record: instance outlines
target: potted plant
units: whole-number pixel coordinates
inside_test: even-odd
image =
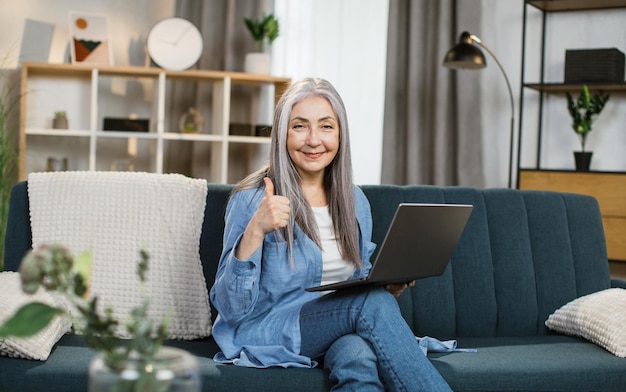
[[[68,120],[65,111],[55,111],[54,113],[54,117],[52,123],[52,128],[55,129],[68,129]]]
[[[17,126],[14,120],[15,110],[20,99],[14,99],[14,93],[13,84],[8,83],[8,76],[4,69],[0,68],[0,173],[0,271],[4,269],[3,265],[4,257],[4,240],[8,215],[10,195],[12,188],[16,181],[17,175],[17,144],[16,140],[17,130]]]
[[[25,255],[19,268],[22,290],[28,294],[34,294],[41,288],[59,294],[69,310],[34,301],[22,305],[0,328],[0,338],[33,336],[46,327],[55,317],[64,316],[71,317],[75,331],[84,336],[87,345],[99,352],[90,364],[89,392],[110,391],[130,392],[149,391],[200,391],[197,359],[185,351],[171,347],[163,347],[167,334],[169,321],[168,317],[156,325],[148,316],[148,298],[133,308],[124,326],[132,339],[121,341],[114,333],[120,322],[112,316],[113,310],[99,305],[97,296],[88,296],[92,260],[91,251],[84,252],[75,259],[67,248],[58,244],[40,245]],[[149,255],[142,249],[136,273],[142,286],[145,281],[148,269]]]
[[[609,98],[609,94],[605,94],[601,92],[596,92],[591,96],[587,85],[584,85],[579,97],[575,100],[569,92],[566,92],[567,102],[567,107],[572,120],[572,128],[579,137],[581,142],[581,151],[575,151],[574,153],[577,171],[588,171],[591,159],[592,152],[585,151],[587,137],[592,128],[593,123],[601,112]]]
[[[271,45],[275,39],[279,36],[279,23],[272,13],[257,19],[244,18],[245,24],[251,34],[253,39],[257,44],[258,51],[253,53],[248,53],[245,60],[244,71],[250,73],[269,74],[270,64],[269,54],[265,52],[266,45]]]

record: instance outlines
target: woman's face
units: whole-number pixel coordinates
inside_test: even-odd
[[[287,150],[300,175],[304,179],[322,178],[326,167],[331,163],[337,154],[339,146],[339,135],[340,131],[337,117],[330,104],[325,98],[318,96],[310,96],[293,106],[288,126],[287,143]]]

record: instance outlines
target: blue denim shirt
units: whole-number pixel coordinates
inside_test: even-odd
[[[300,310],[304,303],[317,297],[321,294],[306,292],[305,288],[320,284],[322,273],[322,256],[319,247],[296,226],[293,247],[293,264],[289,260],[286,242],[280,239],[275,231],[266,235],[263,245],[247,260],[237,260],[234,254],[245,229],[257,209],[264,194],[264,188],[239,191],[233,194],[227,206],[223,249],[214,284],[210,293],[211,301],[218,314],[212,333],[221,350],[214,359],[219,362],[227,362],[250,367],[312,367],[317,364],[308,357],[300,355],[301,338],[299,320]],[[364,276],[368,273],[371,266],[369,259],[375,248],[375,244],[371,242],[372,220],[369,202],[360,189],[355,186],[355,200],[357,219],[360,231],[360,249],[364,267],[354,273],[353,278]]]

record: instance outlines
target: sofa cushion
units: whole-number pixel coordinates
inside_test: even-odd
[[[202,376],[202,391],[221,392],[243,391],[260,392],[295,391],[302,392],[329,391],[330,385],[327,372],[320,368],[288,368],[274,368],[264,369],[248,368],[227,364],[219,364],[212,360],[213,355],[219,350],[212,337],[189,341],[177,340],[165,341],[166,345],[183,349],[196,356]],[[50,357],[46,362],[39,362],[8,358],[0,358],[0,391],[41,392],[83,392],[88,390],[88,373],[89,365],[96,352],[86,346],[84,339],[79,335],[66,334],[54,348]]]
[[[114,317],[122,322],[116,333],[122,337],[129,337],[124,325],[133,307],[140,305],[146,297],[150,300],[149,317],[157,321],[170,317],[168,336],[174,339],[194,339],[211,335],[211,318],[208,292],[201,265],[199,247],[206,200],[207,184],[205,180],[193,179],[181,175],[132,172],[58,172],[54,173],[33,173],[29,175],[28,188],[33,246],[54,242],[67,246],[75,255],[88,249],[92,250],[93,258],[90,294],[99,297],[99,303],[112,309]],[[136,272],[140,249],[145,249],[150,256],[149,267],[145,284],[140,285]]]
[[[428,354],[432,363],[447,381],[455,392],[509,392],[531,391],[554,392],[623,391],[626,384],[626,375],[624,359],[610,354],[596,345],[580,338],[561,335],[545,335],[539,336],[480,338],[458,338],[458,347],[478,349],[473,353]]]
[[[42,330],[36,334],[27,338],[20,338],[12,337],[0,339],[0,355],[12,357],[44,361],[48,358],[54,344],[72,327],[68,317],[62,316],[57,316]],[[22,291],[20,273],[6,271],[0,273],[0,326],[22,306],[31,302],[39,302],[56,307],[63,307],[63,301],[40,287],[33,295],[26,294]]]
[[[559,309],[546,320],[547,327],[560,333],[582,337],[596,344],[619,357],[626,357],[626,289],[612,288],[584,296],[570,302]]]

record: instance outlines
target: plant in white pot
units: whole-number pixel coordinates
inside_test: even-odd
[[[592,153],[585,150],[587,137],[592,128],[593,123],[601,112],[609,98],[609,94],[605,94],[601,92],[597,92],[591,95],[587,85],[584,85],[579,97],[575,100],[569,92],[566,92],[568,110],[572,119],[572,128],[579,137],[581,142],[581,151],[575,151],[574,153],[577,171],[588,171],[591,159]]]
[[[90,251],[84,252],[75,259],[67,248],[58,244],[44,244],[28,252],[21,261],[19,272],[23,293],[34,295],[42,289],[56,294],[56,298],[62,299],[63,306],[55,306],[35,300],[24,304],[0,326],[0,338],[28,338],[40,332],[57,317],[70,317],[76,332],[83,336],[88,346],[99,352],[90,363],[89,392],[141,392],[145,391],[168,392],[173,391],[200,392],[200,383],[197,359],[182,349],[164,346],[170,320],[166,318],[157,324],[148,317],[149,301],[147,297],[130,312],[128,320],[123,324],[131,339],[119,339],[115,329],[122,323],[113,317],[113,308],[99,305],[99,296],[89,296],[92,266],[92,255]],[[149,255],[142,249],[136,271],[140,286],[144,284],[148,269]]]
[[[269,74],[270,70],[270,60],[269,55],[266,51],[266,45],[271,45],[275,39],[279,36],[279,23],[273,14],[263,16],[259,19],[244,18],[245,25],[251,33],[252,37],[257,44],[257,52],[249,53],[246,55],[244,69],[246,73]]]

